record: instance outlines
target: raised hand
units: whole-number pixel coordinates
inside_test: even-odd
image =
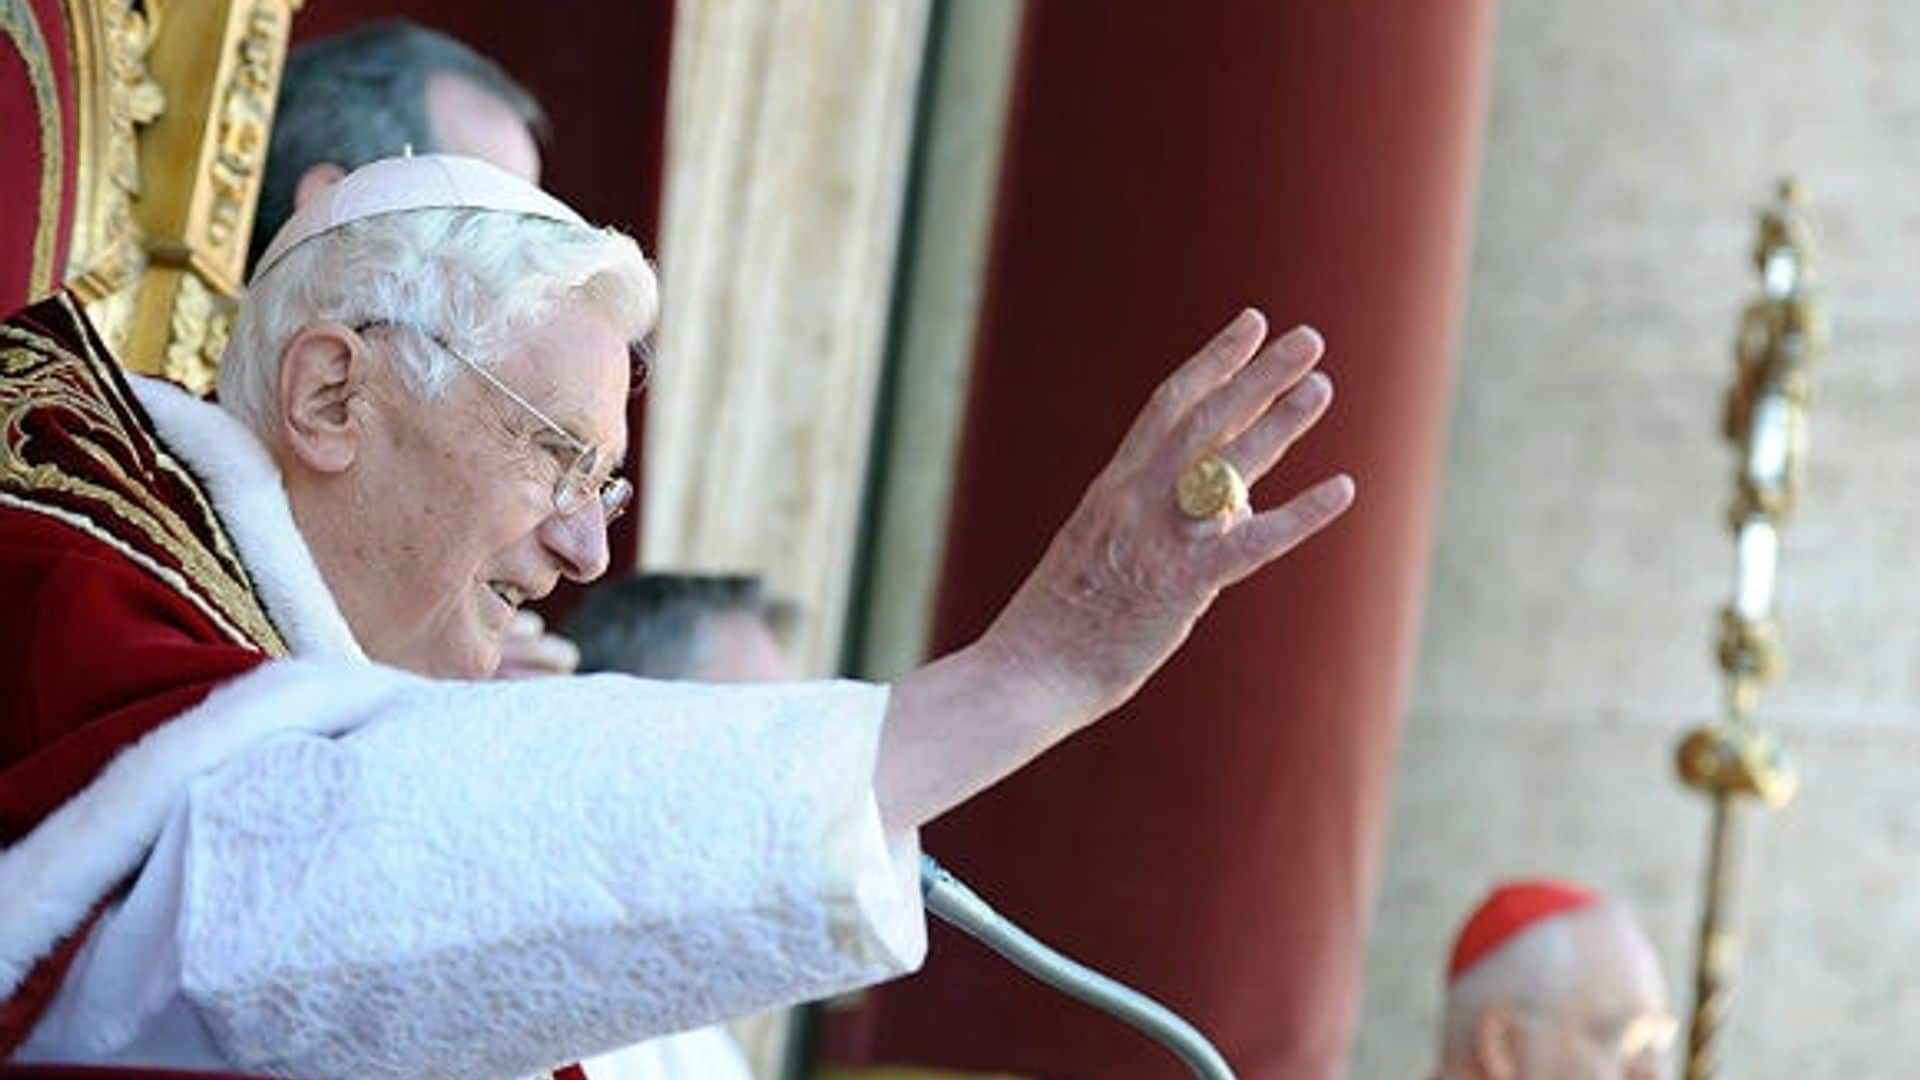
[[[980,641],[897,682],[877,776],[883,810],[893,822],[918,825],[992,782],[1047,746],[1123,703],[1178,647],[1221,590],[1273,561],[1339,516],[1355,498],[1354,482],[1344,473],[1322,481],[1276,507],[1257,512],[1245,492],[1272,469],[1332,403],[1332,380],[1312,370],[1325,351],[1321,336],[1303,325],[1264,345],[1268,327],[1259,311],[1243,312],[1160,385],[1023,585]],[[1209,458],[1215,473],[1235,480],[1220,511],[1197,519],[1176,497],[1183,475]]]
[[[1159,386],[1106,466],[988,635],[1004,637],[1009,651],[1078,707],[1102,714],[1126,699],[1178,646],[1221,589],[1268,564],[1338,517],[1354,500],[1354,484],[1346,474],[1330,477],[1274,508],[1257,513],[1245,501],[1206,521],[1182,513],[1175,494],[1183,473],[1210,454],[1223,460],[1251,487],[1320,419],[1332,401],[1332,382],[1313,369],[1325,351],[1323,339],[1309,327],[1298,327],[1262,347],[1267,323],[1257,310],[1242,313]]]

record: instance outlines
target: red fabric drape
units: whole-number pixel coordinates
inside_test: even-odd
[[[1357,1009],[1362,933],[1374,886],[1392,752],[1413,653],[1466,257],[1490,36],[1492,2],[1114,4],[1088,0],[1028,4],[970,407],[958,472],[936,635],[942,649],[976,636],[1020,580],[1159,377],[1245,303],[1262,305],[1279,329],[1306,320],[1327,333],[1338,394],[1333,414],[1255,498],[1267,504],[1336,469],[1356,474],[1360,502],[1345,520],[1273,569],[1225,595],[1185,649],[1125,711],[925,831],[925,845],[1013,917],[1070,952],[1159,995],[1210,1033],[1247,1078],[1333,1077],[1340,1072]],[[925,974],[875,992],[862,1012],[830,1021],[826,1044],[838,1058],[1110,1080],[1186,1075],[1173,1059],[1128,1030],[1032,983],[982,948],[939,930]]]
[[[70,33],[62,0],[27,0],[8,27],[0,29],[0,132],[6,141],[0,160],[0,268],[0,319],[57,290],[66,277],[66,267],[75,201],[77,136]],[[45,216],[55,221],[41,275],[36,275],[35,250]],[[57,159],[50,163],[45,152],[49,137]],[[51,109],[43,94],[51,96]]]

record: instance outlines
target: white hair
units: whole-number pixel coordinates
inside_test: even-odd
[[[1584,912],[1576,911],[1544,920],[1514,936],[1453,980],[1446,989],[1442,1042],[1442,1061],[1470,1059],[1477,1025],[1487,1009],[1499,1005],[1552,1009],[1574,989],[1578,968],[1572,918]]]
[[[533,216],[474,209],[432,209],[391,213],[354,222],[296,247],[252,283],[220,365],[220,404],[271,444],[278,421],[277,387],[282,353],[299,330],[325,320],[352,325],[381,321],[418,327],[481,365],[492,363],[562,303],[580,301],[593,305],[637,344],[651,330],[658,311],[657,280],[635,240],[617,230],[578,225]],[[406,382],[425,399],[438,396],[454,375],[459,362],[414,334],[394,339]]]

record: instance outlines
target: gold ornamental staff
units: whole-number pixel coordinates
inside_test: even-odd
[[[1733,913],[1742,799],[1783,807],[1798,789],[1797,775],[1774,739],[1755,725],[1754,713],[1760,689],[1778,678],[1779,658],[1775,612],[1779,530],[1793,509],[1805,462],[1810,371],[1827,344],[1825,309],[1809,289],[1810,238],[1804,214],[1804,193],[1795,181],[1781,182],[1775,200],[1761,211],[1754,257],[1763,292],[1742,314],[1736,345],[1736,374],[1725,403],[1724,434],[1740,454],[1729,522],[1735,538],[1734,598],[1721,612],[1717,653],[1727,689],[1723,718],[1689,733],[1678,750],[1681,779],[1712,798],[1712,814],[1705,896],[1698,943],[1694,1005],[1685,1075],[1688,1080],[1705,1080],[1718,1070],[1717,1038],[1726,1018],[1739,948]]]

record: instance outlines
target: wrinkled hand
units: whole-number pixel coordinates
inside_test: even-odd
[[[493,678],[502,680],[571,674],[579,664],[580,656],[577,648],[567,639],[546,632],[545,624],[539,615],[531,611],[517,611],[502,641],[501,658]]]
[[[1126,701],[1178,646],[1221,590],[1273,561],[1339,516],[1354,500],[1354,482],[1344,474],[1323,481],[1275,508],[1256,513],[1244,508],[1226,521],[1195,521],[1181,514],[1173,496],[1179,475],[1193,462],[1213,452],[1234,465],[1252,487],[1315,422],[1333,400],[1331,379],[1313,369],[1325,348],[1315,331],[1301,326],[1261,348],[1268,329],[1260,313],[1248,309],[1159,386],[1118,448],[985,639],[1005,662],[1018,666],[1058,698],[1065,712],[1091,720]]]

